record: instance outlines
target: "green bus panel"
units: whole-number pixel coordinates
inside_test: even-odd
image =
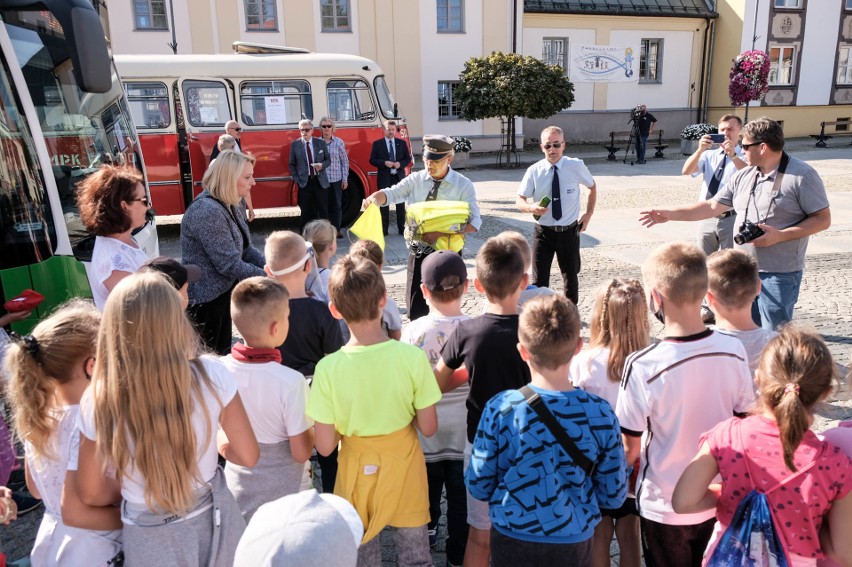
[[[92,298],[91,291],[85,269],[82,263],[72,256],[54,256],[37,264],[4,270],[0,270],[0,280],[4,294],[4,302],[18,295],[26,289],[32,289],[45,296],[45,300],[27,319],[13,324],[12,329],[20,334],[28,333],[37,323],[42,318],[57,306],[74,297]]]

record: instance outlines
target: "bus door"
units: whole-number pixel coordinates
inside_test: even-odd
[[[124,83],[130,109],[139,137],[140,143],[145,160],[148,181],[153,204],[158,214],[182,214],[185,209],[185,198],[191,199],[191,178],[187,184],[185,194],[179,164],[179,147],[176,123],[170,110],[172,106],[169,97],[169,88],[165,82],[155,81],[134,81]]]
[[[178,83],[179,104],[183,114],[193,187],[193,197],[202,191],[201,180],[210,161],[210,155],[219,138],[224,132],[224,124],[234,116],[232,104],[233,92],[231,85],[224,80],[207,78],[182,78]]]

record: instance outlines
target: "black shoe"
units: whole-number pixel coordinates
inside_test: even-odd
[[[17,516],[19,517],[36,509],[42,505],[42,500],[34,498],[30,494],[22,492],[13,492],[12,497],[17,507]]]
[[[433,529],[427,527],[429,543],[429,547],[435,547],[438,541],[437,527]]]

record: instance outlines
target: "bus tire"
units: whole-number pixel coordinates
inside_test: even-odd
[[[351,225],[357,218],[360,212],[363,200],[365,196],[363,185],[357,175],[350,170],[348,180],[348,188],[342,192],[342,201],[341,205],[342,217],[342,226],[347,227]]]

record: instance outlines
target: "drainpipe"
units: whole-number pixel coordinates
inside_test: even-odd
[[[712,25],[710,36],[709,52],[707,56],[707,70],[705,91],[704,104],[702,110],[702,118],[701,122],[706,122],[709,103],[709,90],[713,59],[715,36],[715,20],[710,24]]]
[[[708,35],[711,24],[710,17],[705,18],[705,27],[702,50],[702,62],[700,79],[698,85],[698,93],[699,97],[696,112],[696,123],[702,123],[702,118],[701,114],[704,103],[705,94],[704,90],[705,74],[707,70]]]
[[[517,53],[517,12],[518,0],[512,0],[513,4],[512,13],[512,54]]]

